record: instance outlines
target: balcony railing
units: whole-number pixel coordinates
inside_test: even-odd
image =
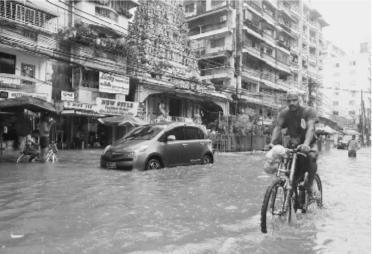
[[[262,12],[262,8],[259,1],[257,0],[246,0],[245,3],[246,3],[258,12]]]
[[[243,73],[245,73],[250,76],[257,77],[255,78],[260,78],[261,74],[261,72],[257,70],[247,67],[243,66]]]
[[[251,21],[247,20],[245,20],[244,23],[244,25],[255,32],[259,34],[261,34],[261,29],[257,26],[259,25],[254,25]]]
[[[208,76],[221,75],[226,76],[231,75],[233,71],[231,67],[227,66],[219,66],[217,67],[205,69],[201,69],[201,76]]]
[[[0,0],[0,23],[4,24],[8,22],[21,26],[22,28],[26,28],[47,33],[57,33],[57,23],[54,15],[47,13],[37,9],[31,8],[19,2],[13,1],[8,1]]]
[[[243,44],[243,49],[244,49],[255,55],[259,56],[261,55],[261,51],[259,46],[253,46],[249,41],[245,41]]]
[[[192,36],[204,33],[211,31],[217,30],[220,29],[228,27],[226,21],[225,23],[213,25],[207,25],[199,27],[199,29],[195,29],[195,28],[189,31],[189,36]]]

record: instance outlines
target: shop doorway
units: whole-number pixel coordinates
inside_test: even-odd
[[[170,98],[169,103],[169,115],[172,116],[181,116],[181,106],[182,104],[180,100],[175,98]]]

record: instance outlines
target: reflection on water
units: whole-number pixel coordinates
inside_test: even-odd
[[[261,235],[259,228],[259,213],[265,189],[271,180],[261,168],[263,154],[216,154],[216,165],[172,168],[145,172],[128,172],[97,168],[99,151],[61,152],[60,162],[56,164],[0,164],[0,253],[7,253],[370,253],[370,150],[364,149],[358,153],[358,159],[349,159],[344,150],[334,150],[320,157],[319,172],[323,181],[325,208],[310,214],[299,214],[295,225],[285,225],[272,235]]]

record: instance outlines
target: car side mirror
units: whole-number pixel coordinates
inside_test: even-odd
[[[171,141],[175,141],[176,139],[175,135],[170,135],[168,136],[167,137],[167,142]]]

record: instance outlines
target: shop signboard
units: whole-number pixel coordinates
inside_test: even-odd
[[[97,113],[109,115],[120,115],[131,114],[134,116],[136,116],[138,109],[138,102],[122,101],[103,98],[98,97],[96,98],[97,108]]]
[[[184,90],[191,91],[197,93],[204,94],[212,92],[212,89],[211,89],[204,85],[194,82],[189,81],[181,80],[174,79],[173,82],[175,88]]]
[[[9,98],[9,99],[22,97],[27,96],[38,98],[43,100],[48,101],[48,98],[47,94],[39,93],[31,93],[18,91],[6,90],[0,90],[1,98]]]
[[[129,91],[129,77],[125,76],[120,76],[116,74],[100,72],[99,75],[99,92],[111,93],[118,94],[123,94],[128,95]]]
[[[74,92],[62,91],[61,92],[61,100],[64,101],[74,101],[75,99],[75,94]]]
[[[95,111],[96,109],[96,105],[92,104],[83,103],[67,101],[64,101],[63,104],[64,109],[73,109],[78,110]]]

